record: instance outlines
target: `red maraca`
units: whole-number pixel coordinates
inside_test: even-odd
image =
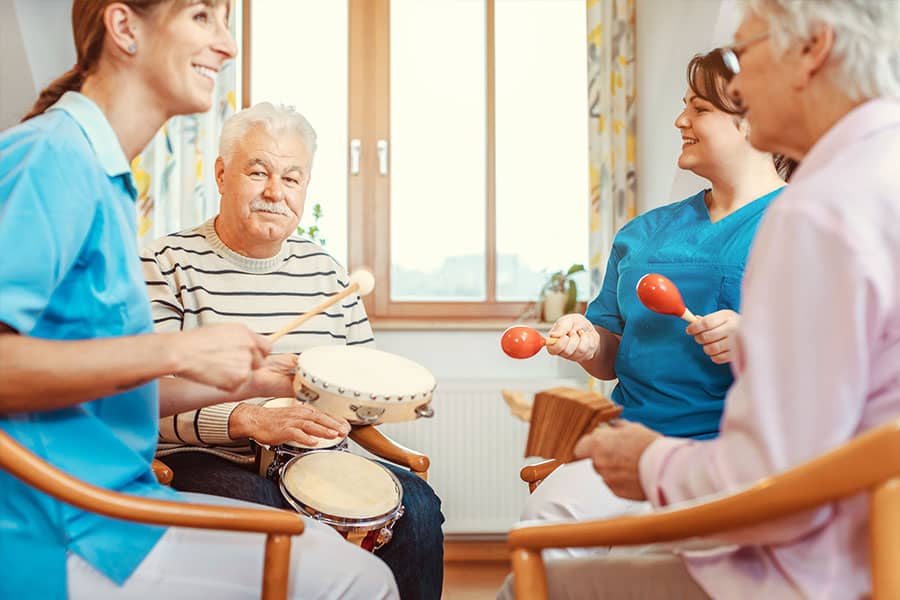
[[[637,284],[637,294],[642,303],[649,309],[658,313],[680,317],[688,322],[693,322],[699,319],[687,309],[677,288],[669,279],[662,275],[650,273],[643,276]]]
[[[530,358],[536,354],[546,345],[551,345],[555,343],[558,338],[552,338],[546,339],[534,328],[523,326],[512,326],[504,331],[501,338],[501,348],[507,355],[513,358],[520,359]]]

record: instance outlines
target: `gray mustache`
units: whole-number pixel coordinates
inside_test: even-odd
[[[258,199],[250,203],[249,208],[252,212],[256,211],[263,212],[267,212],[286,216],[290,216],[292,213],[285,203],[273,203]]]

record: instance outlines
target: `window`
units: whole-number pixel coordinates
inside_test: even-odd
[[[256,0],[246,9],[245,89],[253,102],[265,100],[293,104],[308,117],[320,136],[306,213],[318,202],[325,213],[320,222],[328,250],[351,267],[370,265],[378,283],[367,308],[374,318],[515,318],[535,299],[548,273],[588,259],[589,180],[587,128],[588,118],[584,0]],[[586,276],[578,288],[587,293]]]

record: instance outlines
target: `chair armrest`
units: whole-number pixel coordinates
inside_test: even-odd
[[[525,482],[529,484],[529,489],[532,493],[540,482],[562,464],[558,459],[550,459],[523,467],[520,472],[520,478]]]
[[[844,445],[802,465],[761,480],[743,491],[680,508],[666,509],[647,515],[565,524],[530,526],[513,529],[508,536],[508,544],[512,549],[535,550],[550,548],[632,545],[674,541],[738,530],[820,506],[873,488],[900,475],[900,419],[861,435]]]
[[[295,512],[266,509],[232,508],[218,506],[193,505],[188,503],[144,498],[115,492],[80,481],[46,462],[26,449],[4,432],[0,430],[0,468],[35,488],[57,499],[84,510],[114,518],[150,524],[287,535],[302,534],[305,522]]]
[[[159,483],[167,486],[171,484],[174,474],[170,467],[158,459],[154,459],[151,464],[151,467]]]
[[[423,479],[427,480],[427,474],[430,464],[429,458],[403,446],[387,437],[373,426],[365,426],[352,429],[349,436],[352,440],[371,453],[383,459],[408,468]]]

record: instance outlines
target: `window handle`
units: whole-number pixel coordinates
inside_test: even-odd
[[[388,173],[388,143],[386,139],[382,139],[377,141],[377,151],[379,167],[379,174],[385,177]]]
[[[355,138],[350,140],[350,175],[358,175],[360,170],[360,162],[361,140]]]

